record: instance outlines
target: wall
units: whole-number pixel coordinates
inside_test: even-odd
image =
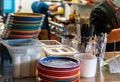
[[[15,8],[16,6],[15,11],[19,10],[18,9],[18,5],[19,7],[20,1],[21,1],[22,8],[21,12],[32,12],[31,8],[31,4],[35,1],[39,1],[40,0],[15,0]],[[51,4],[51,2],[46,2],[49,4]]]
[[[78,11],[75,13],[79,14],[79,13],[83,16],[89,16],[91,9],[95,6],[89,6],[81,5],[83,6],[79,5],[71,5],[71,6],[67,4],[65,4],[65,16],[68,20],[70,14],[74,12],[74,10]],[[22,8],[21,12],[32,12],[31,7],[32,2],[36,0],[34,0],[15,0],[15,4],[16,2],[15,7],[16,7],[15,10],[16,12],[18,10],[18,6],[20,3],[20,1],[21,1]],[[95,1],[102,1],[100,0],[92,0]]]
[[[65,16],[68,20],[70,14],[74,13],[75,10],[76,12],[76,14],[80,14],[81,16],[85,16],[89,17],[91,10],[94,6],[97,6],[95,5],[78,5],[72,4],[74,5],[65,4]]]
[[[31,7],[32,2],[36,0],[34,0],[15,0],[15,11],[19,10],[18,9],[18,5],[19,7],[20,1],[21,1],[22,8],[21,12],[32,12]]]

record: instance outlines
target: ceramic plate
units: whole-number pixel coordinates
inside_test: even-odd
[[[72,68],[76,67],[80,65],[80,61],[79,61],[76,59],[71,58],[67,57],[59,56],[48,56],[50,57],[41,58],[43,59],[39,60],[39,63],[45,66],[55,68]]]

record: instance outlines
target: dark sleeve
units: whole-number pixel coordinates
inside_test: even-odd
[[[98,34],[97,35],[101,33],[109,33],[111,30],[111,28],[109,24],[110,20],[108,18],[106,13],[100,8],[97,8],[97,7],[93,9],[90,14],[90,24],[94,26],[94,34]]]

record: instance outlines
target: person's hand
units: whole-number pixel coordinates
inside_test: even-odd
[[[114,29],[109,33],[107,39],[108,37],[107,43],[111,43],[120,41],[120,28],[116,29]]]

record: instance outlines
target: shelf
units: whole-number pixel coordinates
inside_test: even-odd
[[[98,4],[100,2],[95,2],[90,4],[86,3],[86,4],[79,2],[75,2],[67,1],[63,1],[64,4],[75,5],[88,6],[94,6]]]
[[[48,23],[61,28],[64,27],[62,24],[59,24],[52,21],[48,21],[50,22]]]
[[[63,2],[61,0],[46,0],[46,2],[56,3]]]

